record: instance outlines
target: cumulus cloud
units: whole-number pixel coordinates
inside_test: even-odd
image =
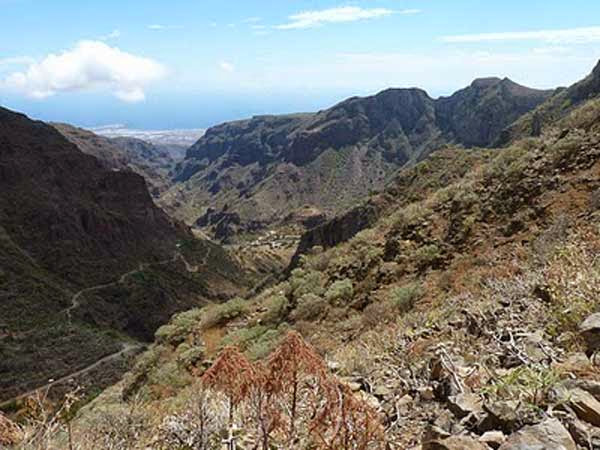
[[[220,69],[224,71],[229,73],[233,73],[235,70],[235,65],[227,61],[220,61],[219,64],[218,64]]]
[[[118,99],[128,102],[138,102],[145,99],[144,86],[166,76],[166,69],[159,63],[151,59],[130,54],[100,41],[81,41],[72,49],[59,54],[51,54],[38,62],[31,62],[25,71],[9,74],[3,84],[8,87],[19,91],[32,98],[43,99],[64,92],[80,91],[101,88],[110,89]]]
[[[303,29],[317,27],[329,23],[340,23],[379,18],[393,14],[395,11],[384,8],[377,8],[365,9],[360,7],[350,6],[320,10],[306,11],[288,16],[289,22],[285,24],[277,25],[275,28],[284,30],[289,29]]]
[[[540,41],[551,44],[584,44],[600,42],[600,27],[586,27],[580,28],[528,31],[487,33],[444,36],[441,40],[448,43],[465,43],[515,41]]]
[[[0,58],[0,66],[20,65],[24,65],[31,64],[36,61],[32,58],[27,56],[20,56],[16,57],[12,57]]]

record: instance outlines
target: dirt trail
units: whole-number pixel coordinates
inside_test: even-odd
[[[108,362],[113,361],[130,352],[142,349],[146,346],[142,344],[123,343],[120,351],[106,356],[86,367],[55,380],[53,380],[44,385],[21,394],[13,398],[0,403],[0,409],[8,406],[13,403],[31,396],[41,391],[52,388],[54,386],[67,382],[72,379],[78,377],[87,373]]]
[[[71,305],[62,312],[66,313],[70,323],[72,311],[80,306],[80,300],[83,295],[91,292],[124,283],[127,278],[142,272],[152,266],[157,265],[163,265],[174,262],[180,259],[184,264],[187,272],[193,273],[197,273],[201,267],[206,266],[212,249],[208,247],[207,251],[199,265],[193,265],[189,263],[183,254],[176,252],[172,258],[154,263],[140,263],[137,269],[132,270],[120,276],[118,280],[112,282],[85,288],[75,293],[71,299]],[[12,403],[23,399],[43,390],[47,389],[85,374],[95,369],[105,363],[115,360],[130,351],[141,349],[145,345],[128,343],[124,342],[121,350],[112,354],[106,356],[92,364],[84,368],[60,378],[8,400],[0,403],[0,408],[6,407]]]
[[[71,305],[63,311],[67,316],[71,323],[71,315],[72,311],[81,305],[80,299],[84,294],[114,286],[124,283],[126,279],[138,273],[142,272],[153,265],[162,265],[174,262],[179,258],[183,258],[184,257],[177,252],[172,258],[154,263],[140,263],[137,269],[132,270],[120,276],[119,279],[113,282],[98,285],[82,289],[74,294],[71,299]],[[188,263],[184,259],[186,266],[186,270],[190,271],[188,268]]]

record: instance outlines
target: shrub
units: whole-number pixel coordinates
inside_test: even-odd
[[[324,298],[311,294],[307,294],[298,299],[297,305],[291,315],[293,320],[311,320],[316,318],[325,312],[328,306],[328,302]]]
[[[222,304],[214,305],[204,309],[204,313],[202,319],[202,327],[206,329],[225,323],[241,315],[245,311],[246,301],[239,297],[237,297]]]
[[[182,367],[186,369],[196,366],[196,364],[202,361],[205,355],[205,349],[201,346],[190,346],[184,343],[179,346],[177,350],[177,363]]]
[[[412,309],[416,301],[422,294],[422,286],[418,283],[411,283],[404,286],[393,288],[390,293],[390,301],[394,308],[404,313]]]
[[[284,318],[286,313],[289,306],[289,303],[287,299],[284,295],[276,295],[267,299],[263,304],[266,310],[261,316],[261,322],[266,325],[271,324],[275,324],[279,322]]]
[[[336,281],[330,285],[325,295],[325,296],[329,303],[334,304],[345,303],[352,298],[353,294],[353,284],[350,279],[346,278],[346,279]]]
[[[415,252],[413,256],[414,258],[415,264],[419,270],[424,270],[436,264],[442,255],[438,246],[434,244],[430,244],[425,246],[419,247]]]
[[[181,329],[172,324],[168,324],[160,327],[155,333],[155,338],[156,342],[160,344],[164,344],[177,345],[185,340],[188,334],[182,333]]]
[[[310,270],[300,269],[296,269],[291,273],[290,286],[291,294],[295,300],[306,294],[324,295],[325,275],[321,272]]]
[[[170,323],[159,328],[155,333],[155,338],[158,343],[165,344],[177,345],[184,341],[189,336],[193,333],[194,329],[198,326],[204,311],[205,310],[197,308],[180,313],[174,316]]]

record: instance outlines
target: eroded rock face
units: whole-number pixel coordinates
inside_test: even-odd
[[[35,122],[22,115],[0,108],[0,166],[8,177],[0,179],[0,222],[14,241],[32,254],[41,265],[76,282],[93,277],[103,265],[106,272],[120,271],[124,261],[162,259],[170,255],[178,237],[190,236],[189,231],[175,223],[153,203],[144,180],[140,175],[130,172],[108,170],[98,159],[82,153],[75,145],[69,142],[54,128],[41,122]],[[119,255],[123,260],[118,261],[115,255]]]
[[[506,442],[500,446],[500,450],[576,450],[577,448],[575,443],[567,430],[558,419],[549,419],[537,425],[525,427],[509,436]]]
[[[174,178],[177,185],[162,197],[162,204],[171,212],[190,223],[194,222],[208,205],[220,212],[226,205],[240,216],[241,220],[277,223],[292,210],[307,204],[331,216],[340,213],[373,191],[383,189],[396,170],[412,161],[418,161],[448,144],[490,146],[506,126],[547,99],[551,92],[528,89],[508,80],[488,79],[476,81],[470,86],[449,97],[433,99],[421,89],[389,89],[370,97],[349,99],[318,113],[277,116],[258,116],[250,119],[226,123],[212,128],[188,150],[185,160],[178,166]],[[197,210],[188,208],[190,203],[198,204]]]

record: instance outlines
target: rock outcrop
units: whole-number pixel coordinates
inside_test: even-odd
[[[213,127],[189,149],[185,159],[178,167],[175,180],[178,184],[162,197],[162,203],[167,210],[191,224],[209,208],[238,213],[241,222],[257,222],[269,225],[276,224],[292,210],[308,205],[317,208],[330,217],[347,209],[372,191],[382,189],[399,167],[421,160],[434,151],[448,144],[486,147],[496,141],[504,128],[548,98],[553,92],[528,89],[506,79],[482,79],[449,97],[433,99],[421,89],[390,89],[370,97],[349,99],[318,113],[281,116],[259,116]]]

